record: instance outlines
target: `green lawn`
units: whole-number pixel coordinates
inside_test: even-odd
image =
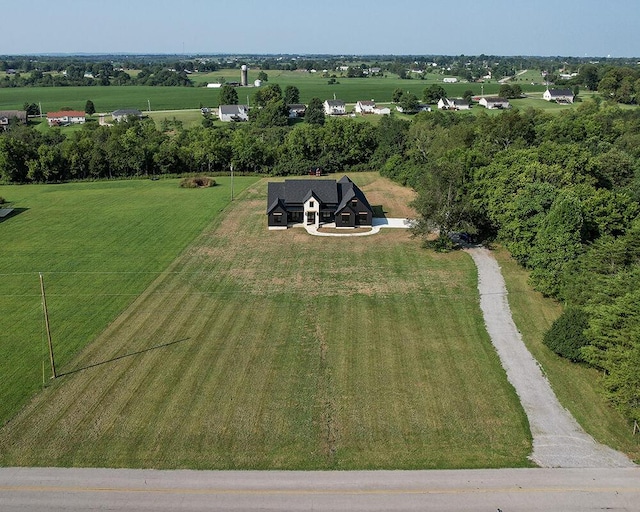
[[[515,322],[519,329],[528,348],[541,365],[561,403],[571,412],[585,430],[597,440],[628,454],[636,461],[640,461],[640,436],[634,436],[632,426],[618,413],[612,409],[602,394],[599,382],[599,373],[593,369],[570,362],[556,355],[542,343],[544,333],[561,312],[561,306],[551,299],[547,299],[530,288],[527,281],[528,275],[508,254],[504,249],[493,252],[500,264],[509,292],[509,302]]]
[[[220,185],[209,189],[191,190],[178,188],[178,180],[141,180],[55,185],[0,186],[0,195],[19,210],[17,215],[0,220],[0,239],[2,243],[0,272],[0,426],[13,416],[42,385],[42,361],[46,361],[46,382],[50,374],[46,354],[38,272],[43,272],[47,289],[52,333],[59,370],[66,371],[79,350],[92,340],[154,280],[228,203],[230,190],[228,178],[216,178]],[[242,177],[235,180],[236,189],[241,190],[256,180]]]
[[[132,289],[126,309],[87,347],[61,365],[65,375],[46,388],[0,431],[0,465],[41,465],[173,468],[265,469],[452,468],[527,466],[531,443],[527,420],[486,333],[478,303],[475,266],[465,253],[439,254],[428,252],[405,231],[389,230],[367,238],[313,238],[303,230],[267,231],[265,214],[266,179],[243,192],[162,275],[153,274],[153,282],[139,295]],[[399,198],[408,192],[370,173],[353,175],[374,205],[382,205],[390,217],[401,213]],[[99,261],[113,260],[114,280],[124,279],[118,260],[129,250],[141,258],[140,242],[111,239],[100,252]],[[68,278],[95,294],[101,277],[72,274]],[[50,273],[52,301],[61,300],[67,277]],[[92,252],[78,249],[76,258],[62,266],[71,271]],[[35,287],[29,298],[29,314],[38,318],[38,299]],[[56,236],[66,247],[74,223]],[[161,232],[181,233],[181,229],[157,224]]]

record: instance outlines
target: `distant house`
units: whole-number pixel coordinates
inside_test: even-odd
[[[425,104],[418,104],[417,108],[415,110],[407,111],[406,113],[410,114],[418,112],[429,112],[431,111],[431,107],[429,105]],[[401,113],[405,113],[405,111],[403,107],[397,104],[396,109],[396,110]]]
[[[129,118],[137,118],[139,119],[143,117],[142,111],[135,109],[120,109],[112,112],[112,119],[118,122],[123,121]]]
[[[376,105],[374,101],[372,99],[371,101],[361,100],[356,103],[355,110],[358,113],[364,114],[367,113],[373,113]]]
[[[437,102],[438,109],[445,110],[466,110],[470,109],[470,105],[467,100],[455,98],[456,99],[442,98]]]
[[[569,89],[550,89],[546,88],[548,89],[543,93],[543,98],[547,101],[554,101],[558,103],[570,104],[574,102],[574,96],[573,92]]]
[[[0,111],[0,130],[7,131],[12,121],[16,119],[19,124],[26,124],[28,116],[26,111],[22,110],[7,110],[3,111]]]
[[[325,114],[328,115],[344,115],[346,112],[346,105],[344,101],[335,99],[333,100],[325,100],[324,105],[323,103]]]
[[[457,83],[458,81],[458,79],[454,77],[445,77],[447,78],[443,78],[443,83]]]
[[[218,116],[221,121],[228,122],[235,122],[248,121],[248,115],[249,107],[246,105],[220,105],[218,111]]]
[[[373,113],[377,115],[390,115],[391,111],[389,107],[380,106],[376,106],[373,110]]]
[[[221,83],[208,83],[206,87],[209,88],[220,88],[224,85]]]
[[[47,121],[49,126],[63,126],[73,124],[84,124],[86,120],[86,116],[85,112],[81,111],[62,111],[58,112],[47,112]]]
[[[511,106],[508,100],[503,98],[497,97],[483,97],[477,102],[482,106],[488,109],[507,109],[511,107]]]
[[[290,179],[283,182],[268,182],[268,194],[267,205],[268,225],[270,230],[285,229],[294,224],[314,225],[318,227],[322,224],[335,223],[336,228],[351,228],[372,225],[373,211],[363,192],[346,176],[338,180]]]
[[[369,74],[373,75],[377,75],[381,73],[381,71],[382,71],[380,67],[372,67],[368,69]]]
[[[287,106],[289,110],[289,118],[295,118],[304,117],[304,116],[306,112],[306,105],[302,104],[290,104]]]

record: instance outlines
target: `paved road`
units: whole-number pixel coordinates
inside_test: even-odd
[[[618,467],[634,466],[627,456],[597,442],[583,430],[570,413],[561,405],[537,362],[527,349],[513,321],[507,298],[507,291],[500,267],[489,250],[482,248],[468,248],[467,252],[471,255],[478,269],[480,304],[488,332],[509,380],[516,390],[529,421],[533,440],[532,460],[543,467],[587,468]]]
[[[120,511],[252,511],[256,510],[315,511],[490,511],[500,509],[504,512],[561,510],[565,512],[597,510],[640,510],[640,469],[513,469],[491,470],[343,472],[309,472],[253,471],[239,472],[72,469],[0,468],[0,511],[5,512],[42,512],[99,510]]]

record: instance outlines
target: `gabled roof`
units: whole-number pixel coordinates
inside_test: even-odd
[[[113,111],[112,114],[113,117],[132,116],[142,117],[142,113],[140,110],[134,109],[118,109],[120,110]]]
[[[498,97],[484,97],[483,99],[488,103],[508,103],[508,100],[504,98]]]
[[[268,201],[267,214],[271,213],[278,205],[285,207],[282,203],[282,199],[280,199],[284,197],[284,182],[268,182]]]
[[[219,115],[233,115],[246,114],[249,108],[245,105],[219,105]]]
[[[9,120],[15,118],[19,119],[21,121],[27,121],[27,112],[23,110],[0,110],[0,119],[4,119]]]
[[[48,112],[47,114],[47,118],[52,118],[73,117],[86,117],[86,113],[83,111],[60,111],[58,112]]]
[[[573,97],[574,96],[573,92],[569,89],[547,89],[550,94],[552,97],[559,96],[569,96]]]
[[[376,105],[374,101],[366,100],[359,100],[358,103],[363,106],[368,106],[375,107],[375,105]]]
[[[343,100],[339,100],[335,99],[337,100],[325,100],[325,103],[330,107],[341,107],[345,106],[345,102]]]
[[[338,194],[334,180],[303,180],[293,179],[284,181],[284,199],[287,204],[296,203],[303,203],[309,199],[311,193],[320,201],[325,204],[337,204],[339,201]]]
[[[290,110],[306,110],[306,105],[304,104],[290,104],[286,107]]]
[[[359,188],[345,175],[338,182],[339,187],[340,185],[342,199],[336,210],[337,212],[345,208],[352,199],[356,198],[366,207],[371,211],[372,209],[365,196]]]

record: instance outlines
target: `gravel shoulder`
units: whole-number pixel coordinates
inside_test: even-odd
[[[470,254],[478,270],[478,287],[480,295],[480,303],[488,333],[504,367],[509,381],[515,388],[529,421],[533,439],[533,452],[530,459],[541,467],[586,468],[634,467],[632,461],[625,455],[597,442],[583,430],[570,413],[559,402],[538,363],[527,349],[513,321],[507,298],[507,291],[499,265],[488,250],[483,248],[469,248],[465,251]]]

